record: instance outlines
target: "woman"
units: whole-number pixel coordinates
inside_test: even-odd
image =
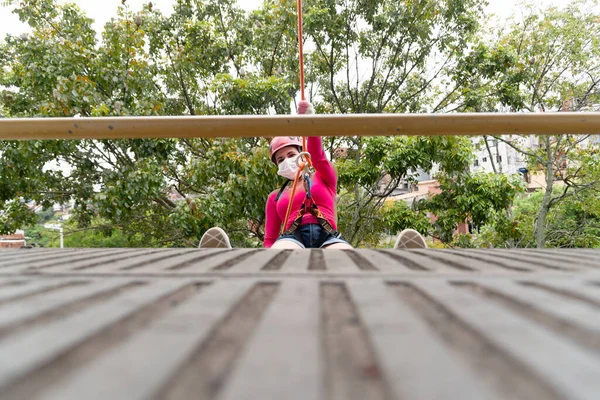
[[[335,200],[337,188],[337,175],[333,166],[326,157],[320,137],[308,137],[306,150],[309,154],[314,170],[311,174],[308,181],[303,180],[302,184],[297,189],[293,199],[291,211],[289,217],[285,220],[292,189],[287,186],[282,190],[272,192],[267,199],[266,210],[266,223],[264,247],[284,249],[315,248],[352,249],[351,245],[346,242],[337,231],[336,220]],[[278,173],[292,181],[296,175],[297,165],[296,160],[302,151],[302,140],[298,137],[276,137],[271,141],[270,150],[271,159],[278,167]],[[311,103],[306,101],[301,101],[298,108],[298,114],[313,114]]]
[[[284,249],[319,248],[342,249],[352,249],[351,245],[343,239],[337,231],[335,203],[337,188],[337,175],[333,166],[326,156],[323,147],[321,137],[307,137],[307,150],[309,154],[314,170],[310,175],[308,180],[303,179],[296,189],[289,218],[285,221],[293,185],[285,185],[282,189],[273,191],[268,197],[266,205],[266,223],[264,248]],[[271,161],[278,166],[278,174],[293,181],[298,167],[296,160],[302,151],[302,139],[298,137],[275,137],[270,144]],[[199,247],[215,247],[230,248],[229,238],[221,228],[211,228],[202,237]],[[312,105],[307,101],[300,101],[297,114],[313,114]],[[425,240],[417,233],[423,243],[420,247],[426,247]],[[398,242],[395,247],[399,248]]]
[[[352,248],[337,231],[335,212],[335,202],[337,183],[337,175],[332,165],[326,157],[320,137],[308,137],[307,148],[314,169],[308,182],[303,178],[296,188],[289,217],[283,226],[292,190],[290,182],[294,180],[298,166],[295,161],[302,151],[302,137],[276,137],[271,141],[270,148],[271,161],[278,166],[278,174],[285,177],[289,180],[282,189],[273,191],[268,197],[266,205],[266,223],[264,248],[285,249],[316,248],[351,249]],[[201,239],[199,247],[216,247],[231,248],[228,236],[222,229],[216,227],[208,230]],[[307,101],[300,101],[297,114],[314,114],[312,105]]]

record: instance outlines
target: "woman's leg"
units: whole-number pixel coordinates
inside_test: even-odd
[[[353,248],[350,244],[346,243],[333,243],[329,245],[324,245],[323,248],[332,249],[353,249]]]
[[[271,249],[302,249],[303,247],[299,244],[294,241],[290,240],[277,240],[271,247]]]

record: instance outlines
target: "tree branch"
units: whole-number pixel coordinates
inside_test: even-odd
[[[491,150],[489,144],[487,140],[487,136],[485,134],[483,137],[485,144],[487,150],[492,164],[493,171],[496,175],[497,173],[497,171]]]
[[[544,160],[539,156],[533,153],[526,151],[523,149],[516,146],[509,141],[506,140],[499,136],[492,136],[496,139],[508,145],[515,150],[520,153],[526,155],[535,159],[540,163],[543,163]]]

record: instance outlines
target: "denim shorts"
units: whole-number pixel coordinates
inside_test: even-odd
[[[294,234],[288,235],[280,235],[276,242],[285,240],[286,241],[291,241],[297,244],[303,248],[321,248],[336,243],[342,243],[349,244],[345,240],[341,239],[341,235],[336,237],[336,236],[330,234],[326,231],[318,224],[306,224],[299,227]]]

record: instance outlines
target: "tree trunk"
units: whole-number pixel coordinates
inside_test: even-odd
[[[352,218],[351,233],[349,236],[349,243],[354,247],[358,247],[358,244],[362,241],[362,237],[359,235],[360,227],[358,223],[360,218],[360,214],[363,207],[359,184],[355,182],[354,189],[355,199],[356,205],[356,209],[354,213]],[[360,161],[360,156],[362,152],[362,137],[359,137],[358,140],[357,150],[355,156],[355,160],[358,164]]]
[[[536,248],[543,248],[545,244],[546,224],[546,219],[550,208],[550,204],[554,180],[553,160],[552,158],[546,161],[546,166],[545,170],[546,176],[546,187],[538,215],[536,220],[534,233],[536,242]]]
[[[502,166],[502,162],[499,150],[499,141],[498,139],[494,139],[496,151],[496,161],[498,164],[498,173],[501,174],[503,173]]]
[[[491,149],[489,145],[487,136],[483,136],[483,137],[488,154],[491,164],[493,171],[496,175],[497,172],[497,169],[496,169],[493,155]]]

